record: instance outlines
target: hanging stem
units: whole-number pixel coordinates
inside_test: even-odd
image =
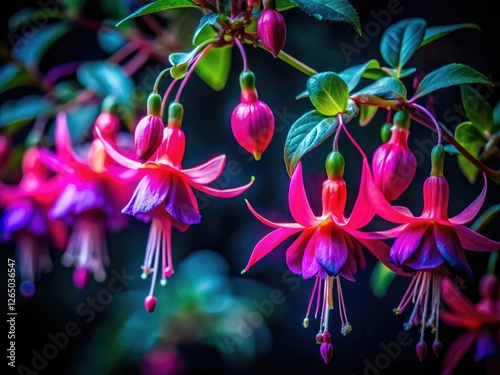
[[[243,71],[245,72],[249,70],[248,66],[248,62],[247,57],[245,52],[244,47],[241,42],[238,38],[233,38],[239,50],[243,60]]]
[[[424,113],[431,121],[434,124],[436,132],[438,136],[437,144],[441,144],[442,142],[442,137],[441,130],[440,126],[434,116],[424,107],[415,103],[408,103],[408,107],[412,108],[412,107],[417,109]]]

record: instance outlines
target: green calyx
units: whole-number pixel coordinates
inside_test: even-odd
[[[180,128],[182,124],[183,114],[183,105],[177,102],[173,102],[169,105],[168,112],[168,126],[179,128]]]
[[[445,153],[444,148],[441,144],[437,144],[437,145],[433,147],[431,154],[431,163],[432,167],[431,172],[431,176],[443,177],[443,173],[444,163]]]
[[[408,112],[404,110],[401,110],[395,113],[393,120],[393,123],[400,128],[405,129],[409,129],[410,125],[410,116]]]
[[[380,134],[382,142],[383,143],[385,143],[389,141],[391,137],[392,133],[391,129],[393,125],[389,123],[384,123],[381,128],[380,130]]]
[[[332,180],[335,179],[342,179],[344,174],[345,162],[343,157],[341,153],[337,151],[333,151],[327,156],[325,164],[326,171],[328,178]]]
[[[149,96],[147,100],[147,114],[149,115],[153,115],[161,118],[162,97],[157,93],[152,92]]]
[[[240,77],[239,77],[241,89],[242,91],[255,90],[255,76],[253,72],[249,70],[241,72]]]

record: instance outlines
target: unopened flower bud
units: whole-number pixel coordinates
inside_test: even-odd
[[[445,155],[444,148],[441,144],[438,144],[433,147],[431,154],[431,164],[432,162],[431,176],[443,177],[444,159]]]
[[[94,125],[94,129],[99,128],[100,131],[103,137],[113,140],[115,139],[120,129],[120,121],[117,116],[109,112],[101,112],[95,121]],[[94,138],[97,138],[97,135],[94,130]]]
[[[322,335],[322,342],[325,343],[330,343],[331,341],[331,333],[330,335],[329,331],[324,331]]]
[[[419,341],[416,346],[416,352],[418,357],[420,361],[423,361],[427,353],[427,347],[424,341]]]
[[[443,346],[441,342],[439,340],[435,340],[432,346],[434,354],[435,352],[436,357],[439,357],[443,350]]]
[[[151,313],[154,312],[155,308],[156,308],[157,300],[153,295],[149,295],[145,298],[144,305],[146,310]]]
[[[328,155],[325,163],[326,171],[328,178],[334,180],[332,179],[338,180],[343,178],[345,163],[344,159],[341,153],[337,151],[333,151]]]
[[[240,75],[241,93],[241,101],[234,109],[231,116],[231,125],[234,137],[241,147],[254,155],[255,160],[259,160],[262,154],[269,144],[272,138],[274,131],[274,116],[270,108],[263,102],[258,99],[257,92],[254,85],[255,78],[252,72],[248,71]]]
[[[286,25],[283,15],[275,9],[265,7],[257,23],[257,29],[259,38],[266,49],[270,51],[273,55],[276,58],[281,50],[282,50],[286,40]]]
[[[391,129],[393,125],[390,123],[384,123],[381,128],[380,130],[380,134],[382,143],[387,143],[390,139],[392,134]]]
[[[322,343],[320,346],[320,353],[326,365],[329,361],[330,361],[333,355],[333,347],[331,343]]]
[[[164,125],[160,117],[152,115],[147,115],[140,121],[135,130],[134,143],[137,157],[140,162],[143,163],[147,162],[155,153],[160,145],[162,140]]]

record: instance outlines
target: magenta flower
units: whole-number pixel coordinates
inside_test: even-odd
[[[421,325],[421,338],[416,350],[421,361],[425,356],[426,350],[424,339],[425,327],[432,327],[435,332],[435,342],[439,342],[438,331],[441,279],[445,276],[452,274],[470,280],[472,274],[465,256],[464,249],[482,252],[500,250],[500,244],[481,235],[464,226],[476,216],[484,201],[486,193],[486,175],[484,188],[477,199],[461,213],[448,219],[449,186],[442,173],[444,157],[444,148],[440,144],[434,148],[432,155],[433,165],[431,176],[424,182],[423,193],[424,204],[422,214],[416,218],[409,210],[403,207],[392,207],[376,188],[369,189],[370,199],[378,214],[390,222],[403,224],[384,233],[389,237],[397,237],[390,250],[391,260],[396,266],[414,274],[408,290],[399,305],[394,311],[399,315],[410,302],[414,302],[414,308],[406,325],[408,329],[414,325]]]
[[[499,362],[492,360],[500,358],[500,312],[499,289],[499,281],[497,277],[492,275],[486,275],[481,278],[479,288],[481,300],[475,305],[462,294],[449,278],[443,278],[441,286],[443,299],[449,309],[441,311],[441,320],[447,324],[467,330],[457,338],[447,351],[442,363],[442,375],[451,375],[462,357],[470,350],[471,346],[475,343],[475,353],[474,360],[478,362],[484,360],[486,366],[490,367],[488,373],[500,373]]]
[[[181,231],[187,230],[190,225],[199,223],[201,219],[197,202],[192,189],[193,188],[210,195],[222,198],[231,198],[239,195],[246,191],[253,183],[253,179],[246,185],[231,189],[221,190],[208,186],[219,177],[225,166],[225,155],[218,156],[201,165],[187,169],[183,169],[181,164],[185,148],[185,141],[184,132],[178,127],[169,125],[165,128],[162,143],[157,152],[155,157],[144,163],[137,162],[123,155],[106,139],[96,130],[108,153],[117,162],[130,169],[140,171],[144,174],[127,205],[121,211],[145,221],[151,221],[151,228],[147,245],[142,275],[144,279],[153,272],[153,277],[150,292],[145,301],[145,308],[152,313],[156,305],[156,299],[153,295],[155,282],[159,268],[159,260],[161,256],[161,284],[166,285],[166,278],[171,276],[174,272],[172,261],[171,230],[172,226]]]
[[[257,22],[257,29],[259,38],[266,49],[272,53],[275,58],[276,58],[281,50],[282,50],[286,40],[286,25],[283,15],[275,9],[265,8]]]
[[[242,272],[246,271],[259,260],[292,235],[300,234],[286,251],[286,263],[293,273],[302,275],[304,279],[316,278],[304,323],[304,327],[308,327],[310,310],[316,292],[319,293],[315,317],[318,313],[322,288],[323,296],[320,330],[316,338],[317,342],[321,344],[320,351],[326,363],[331,357],[332,351],[328,329],[328,311],[333,308],[333,290],[336,286],[338,295],[341,324],[341,333],[345,335],[352,330],[347,317],[340,280],[340,276],[352,282],[357,271],[365,267],[366,260],[361,248],[366,248],[379,260],[396,272],[401,273],[389,261],[389,246],[380,240],[380,236],[358,230],[367,224],[374,216],[366,191],[367,183],[371,176],[367,160],[363,160],[360,189],[358,196],[350,216],[346,218],[344,213],[347,197],[346,184],[342,177],[343,163],[340,153],[333,152],[333,169],[327,166],[328,178],[323,184],[322,199],[323,211],[321,216],[315,216],[307,200],[303,182],[301,161],[298,163],[291,179],[289,190],[289,208],[295,223],[274,223],[257,214],[247,201],[248,207],[254,216],[263,223],[275,229],[263,238],[254,248],[247,265]],[[341,174],[336,166],[342,164]]]
[[[23,156],[22,166],[23,170],[23,176],[18,186],[11,186],[0,183],[0,205],[6,207],[0,220],[1,239],[8,240],[13,239],[17,246],[16,254],[18,258],[21,280],[20,290],[22,294],[28,297],[33,295],[35,290],[34,283],[41,273],[49,271],[52,266],[49,250],[49,243],[53,244],[59,249],[63,249],[67,241],[67,229],[61,221],[49,219],[49,210],[61,188],[62,180],[57,176],[52,176],[47,168],[39,162],[39,149],[33,147],[26,150]]]
[[[61,175],[64,185],[50,212],[51,219],[64,219],[72,228],[71,235],[65,252],[62,258],[63,264],[68,267],[75,266],[73,280],[76,287],[81,288],[86,286],[89,277],[92,273],[97,281],[103,281],[106,275],[105,268],[109,263],[106,240],[106,230],[118,231],[124,228],[128,222],[127,217],[120,212],[131,191],[132,185],[136,178],[135,173],[117,165],[107,155],[100,140],[96,139],[92,143],[85,158],[78,155],[73,151],[64,113],[59,113],[56,122],[55,141],[57,156],[48,151],[41,152],[41,161]]]

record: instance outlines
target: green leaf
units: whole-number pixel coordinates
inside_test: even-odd
[[[5,102],[0,108],[0,127],[5,127],[5,126],[26,124],[38,116],[49,112],[52,108],[53,104],[45,100],[43,96],[39,95],[29,95],[17,100],[10,100]]]
[[[386,73],[386,75],[401,79],[410,75],[416,72],[416,68],[405,68],[399,71],[396,69],[385,67],[380,68]]]
[[[407,93],[406,88],[401,81],[393,77],[386,77],[376,81],[372,84],[364,88],[356,93],[351,95],[351,97],[362,103],[368,103],[386,107],[388,106],[393,107],[401,102],[406,102],[406,97]]]
[[[225,86],[229,76],[231,64],[231,47],[219,47],[217,48],[211,48],[202,59],[198,63],[194,71],[200,76],[200,78],[204,81],[214,90],[218,91],[222,90]]]
[[[296,4],[304,11],[320,21],[322,20],[340,22],[347,22],[353,25],[357,32],[361,35],[361,29],[359,17],[354,7],[346,0],[292,0],[292,2]]]
[[[493,109],[493,122],[490,131],[491,134],[494,134],[500,131],[500,102],[499,100]]]
[[[308,78],[306,85],[309,97],[315,108],[322,113],[329,116],[333,116],[344,111],[347,107],[349,96],[348,86],[340,76],[332,72],[322,72],[314,75]]]
[[[26,35],[21,37],[12,49],[12,53],[15,58],[27,65],[34,64],[38,64],[38,63],[43,55],[55,42],[69,31],[69,26],[64,23],[58,23],[54,24],[50,24],[42,28],[37,29],[37,32],[30,36]]]
[[[121,104],[126,106],[131,103],[134,84],[132,79],[125,75],[121,66],[102,61],[94,61],[90,62],[85,62],[81,64],[77,71],[77,79],[83,86],[99,94],[104,97],[110,95],[115,96]]]
[[[454,145],[450,144],[446,144],[445,146],[444,144],[444,151],[451,155],[456,156],[460,154],[460,152]]]
[[[378,261],[373,270],[371,274],[370,283],[371,288],[375,296],[380,298],[385,296],[387,292],[388,288],[395,277],[397,275],[382,263],[383,262]]]
[[[191,51],[184,53],[185,52],[173,53],[169,54],[169,61],[172,66],[172,68],[170,71],[171,76],[175,79],[182,79],[187,73],[188,68],[191,61],[196,55],[200,49],[196,48]]]
[[[467,28],[481,30],[480,27],[475,24],[471,23],[463,23],[461,24],[429,27],[425,30],[425,34],[423,39],[420,45],[422,47],[440,38],[445,36],[454,31]]]
[[[298,6],[291,1],[289,0],[276,0],[276,8],[279,12],[283,11],[297,7]]]
[[[145,5],[116,24],[116,26],[120,26],[125,21],[130,19],[148,14],[155,13],[171,9],[178,8],[196,8],[202,10],[202,8],[193,2],[189,0],[158,0],[154,2],[146,5]]]
[[[103,51],[107,53],[112,53],[116,51],[120,48],[125,45],[126,41],[123,36],[123,35],[120,31],[106,27],[101,27],[97,34],[97,39],[100,46]]]
[[[455,130],[455,139],[470,153],[477,158],[479,155],[481,149],[487,143],[487,139],[481,129],[470,121],[459,124]],[[474,183],[479,169],[475,166],[462,155],[461,154],[457,156],[458,158],[458,165],[470,183]]]
[[[367,61],[366,63],[350,67],[344,70],[338,74],[346,83],[348,87],[348,91],[351,92],[359,83],[362,77],[363,77],[367,70],[374,69],[380,69],[380,65],[378,61],[374,59]]]
[[[393,68],[400,72],[405,65],[419,47],[424,37],[426,24],[425,20],[418,18],[411,18],[409,19],[405,19],[390,26],[384,33],[381,40],[380,51],[385,61]],[[400,77],[399,74],[395,77]]]
[[[480,93],[470,85],[461,85],[460,88],[463,107],[468,119],[484,131],[489,131],[493,122],[493,112],[490,104],[484,100]]]
[[[435,70],[426,75],[421,81],[414,95],[410,100],[413,101],[419,98],[437,90],[455,85],[478,83],[493,85],[488,78],[471,67],[461,64],[455,63],[451,63]]]
[[[25,30],[32,30],[33,26],[33,21],[39,19],[39,17],[43,17],[47,19],[56,17],[58,14],[58,8],[51,9],[48,7],[43,10],[43,16],[40,16],[41,9],[28,8],[24,8],[10,17],[8,23],[8,29],[11,31],[17,30],[26,25]]]
[[[288,175],[292,176],[294,170],[298,162],[304,155],[320,145],[324,141],[334,132],[338,125],[338,120],[337,116],[333,117],[326,116],[318,111],[313,110],[300,117],[291,127],[286,138],[284,150],[284,158]],[[347,123],[358,114],[358,109],[353,101],[349,101],[349,106],[342,115],[344,123]]]
[[[360,109],[360,117],[359,122],[361,126],[365,126],[373,119],[377,112],[378,108],[377,106],[361,106]]]
[[[0,93],[21,85],[27,83],[30,79],[29,75],[25,69],[18,66],[12,63],[8,62],[0,67]]]
[[[213,38],[217,34],[213,27],[218,24],[217,19],[222,15],[214,13],[210,13],[205,15],[201,18],[198,26],[193,35],[192,40],[193,45],[196,46],[200,44],[206,40]]]

